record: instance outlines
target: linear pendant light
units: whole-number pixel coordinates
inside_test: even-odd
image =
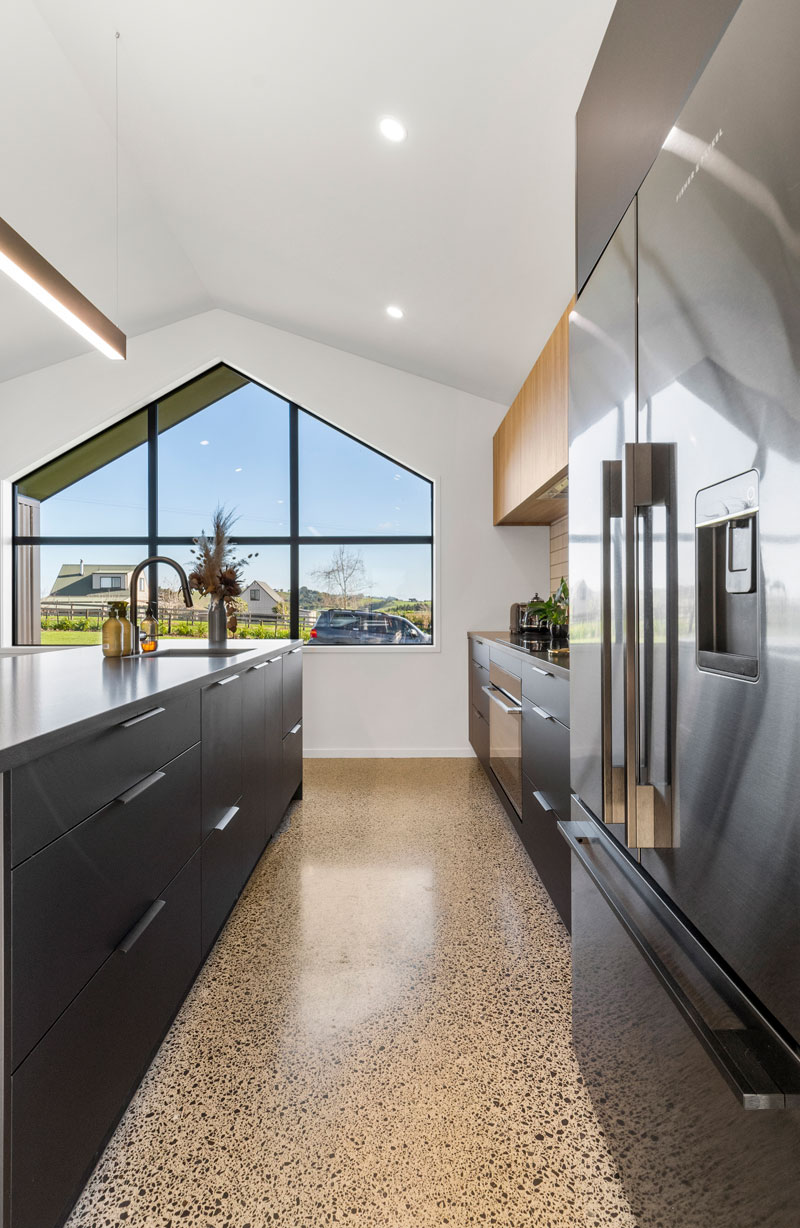
[[[63,321],[110,359],[126,359],[126,336],[56,269],[10,226],[0,218],[0,269]]]

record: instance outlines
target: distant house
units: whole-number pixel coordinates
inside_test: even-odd
[[[282,595],[264,581],[252,580],[243,591],[243,597],[247,601],[249,610],[253,614],[262,614],[271,617],[275,612],[275,607],[279,608],[283,606],[285,599]]]
[[[130,601],[130,578],[136,564],[87,564],[80,560],[79,562],[62,564],[49,595],[43,601],[45,605],[66,608],[73,606],[80,608],[105,607],[111,602]],[[147,605],[149,587],[146,573],[142,572],[138,582],[138,598],[140,605]]]

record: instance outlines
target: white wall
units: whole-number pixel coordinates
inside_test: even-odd
[[[437,584],[438,650],[337,650],[305,654],[305,752],[310,755],[468,755],[466,630],[505,628],[511,602],[548,588],[549,538],[548,528],[492,527],[492,437],[506,407],[216,309],[130,340],[127,363],[111,362],[95,353],[57,364],[0,385],[0,479],[10,480],[221,359],[434,480],[437,500]],[[10,643],[10,574],[8,486],[0,504],[0,643]]]

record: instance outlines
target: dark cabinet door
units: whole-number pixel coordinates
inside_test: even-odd
[[[11,775],[11,862],[16,865],[98,810],[131,786],[200,740],[200,698],[198,693],[165,700],[152,700],[131,716],[114,721],[102,732],[14,769]]]
[[[284,654],[283,661],[283,734],[286,735],[302,718],[302,647],[297,647]]]
[[[203,956],[207,953],[230,912],[252,868],[248,863],[252,848],[251,832],[246,809],[238,805],[230,808],[206,839],[202,847],[202,942]]]
[[[16,1071],[11,1080],[11,1222],[15,1228],[44,1228],[63,1221],[192,981],[200,959],[200,856],[196,853],[156,903],[162,905],[133,932],[93,978]]]
[[[476,708],[470,706],[470,725],[469,734],[471,744],[480,762],[485,769],[489,767],[489,749],[490,745],[488,717]]]
[[[282,809],[284,813],[302,783],[302,758],[303,754],[302,721],[298,722],[283,739],[283,802]]]
[[[266,839],[270,839],[281,822],[285,808],[283,802],[283,672],[285,657],[279,656],[270,660],[265,671],[265,725],[264,732]]]
[[[547,800],[528,777],[523,774],[523,822],[521,835],[524,844],[542,882],[568,930],[571,926],[571,872],[569,848],[558,830],[559,816]]]
[[[16,868],[11,875],[12,921],[12,1064],[15,1068],[102,963],[200,845],[200,746],[196,746],[145,779],[89,819]]]
[[[203,817],[203,833],[208,835],[239,800],[242,792],[243,685],[241,676],[233,673],[208,686],[202,694]]]
[[[542,708],[523,697],[522,729],[523,763],[524,771],[562,819],[570,819],[570,731]]]
[[[243,862],[245,878],[250,874],[266,843],[266,694],[265,677],[269,668],[268,662],[260,662],[246,669],[243,675],[242,786],[241,810],[242,814]]]

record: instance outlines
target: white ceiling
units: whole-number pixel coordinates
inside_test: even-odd
[[[132,336],[215,305],[495,400],[510,402],[572,293],[574,274],[574,114],[613,7],[613,0],[341,0],[3,0],[0,13],[0,214]],[[0,279],[0,380],[85,352],[85,344],[6,279]],[[119,29],[119,286],[115,275],[114,29]],[[384,114],[398,115],[410,130],[407,143],[391,146],[376,131]],[[395,323],[384,314],[388,302],[402,305],[406,319]]]

